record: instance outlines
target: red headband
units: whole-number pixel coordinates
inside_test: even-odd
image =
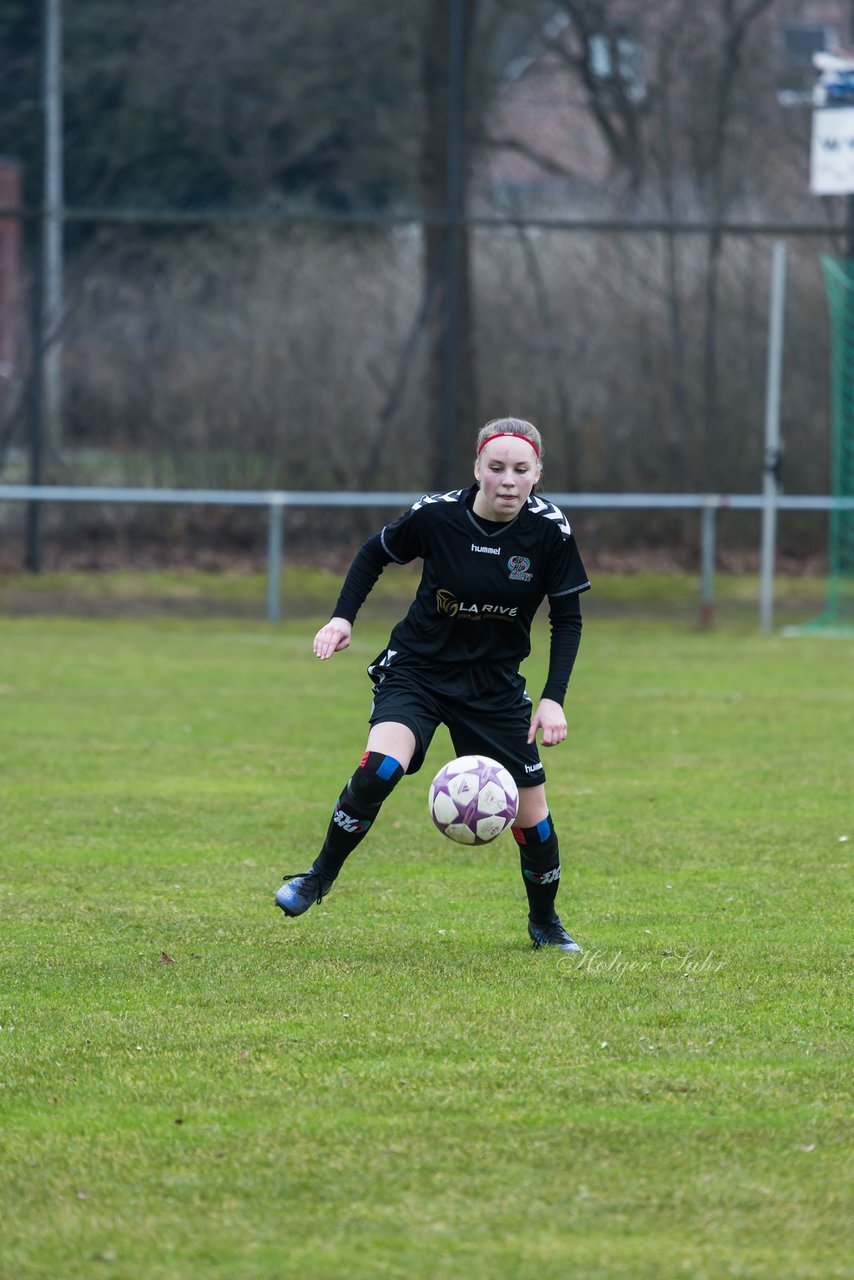
[[[530,437],[517,432],[500,432],[487,436],[478,448],[477,452],[478,456],[485,446],[493,440],[507,436],[514,436],[525,441],[532,447],[538,459],[540,455],[536,444]]]

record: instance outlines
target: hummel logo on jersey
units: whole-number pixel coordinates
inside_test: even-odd
[[[351,834],[361,834],[367,831],[371,824],[371,820],[360,819],[347,814],[337,803],[333,817],[333,822],[343,830]]]
[[[537,772],[543,769],[543,766],[541,762],[537,762],[536,764],[525,764],[524,768],[526,773],[532,774]]]
[[[479,546],[473,543],[471,545],[471,550],[474,552],[484,553],[494,555],[500,555],[500,547],[483,546]]]

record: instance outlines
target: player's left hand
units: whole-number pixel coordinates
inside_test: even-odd
[[[528,743],[532,744],[535,740],[538,730],[542,731],[541,745],[545,747],[557,745],[566,739],[567,733],[567,722],[562,706],[551,699],[543,698],[540,702],[532,718],[528,736]]]

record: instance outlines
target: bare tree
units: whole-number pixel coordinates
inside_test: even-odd
[[[552,66],[562,69],[578,89],[577,100],[599,138],[611,167],[610,193],[622,212],[662,212],[671,221],[697,212],[713,225],[707,240],[702,318],[702,395],[696,414],[692,414],[681,262],[675,235],[665,235],[664,278],[670,339],[670,416],[666,433],[676,470],[684,482],[687,468],[684,452],[692,415],[702,422],[702,473],[705,483],[715,485],[719,469],[719,318],[723,237],[719,226],[746,190],[746,179],[762,153],[781,141],[774,89],[773,32],[767,20],[776,0],[719,0],[699,6],[694,0],[662,0],[653,7],[630,0],[554,0],[531,47],[531,57],[547,55]],[[526,145],[526,156],[546,172],[572,180],[573,168]],[[517,11],[517,0],[506,0],[509,11]],[[513,137],[503,137],[502,144],[513,148]]]

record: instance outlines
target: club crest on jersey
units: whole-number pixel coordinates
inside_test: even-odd
[[[532,580],[533,575],[530,571],[531,563],[527,557],[523,556],[511,556],[507,563],[509,571],[509,578],[513,581],[528,582]]]
[[[436,594],[436,607],[438,612],[452,617],[478,621],[484,618],[499,620],[507,620],[515,618],[518,613],[517,606],[507,606],[485,603],[460,601],[448,589],[437,589]]]

